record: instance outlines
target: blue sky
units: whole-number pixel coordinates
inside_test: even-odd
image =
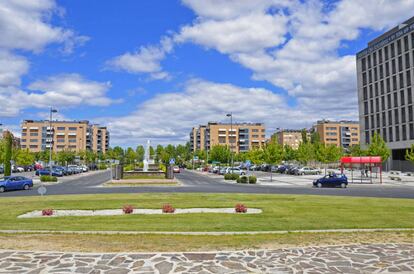
[[[109,126],[112,134],[112,145],[135,145],[149,139],[156,143],[184,143],[192,126],[215,120],[224,121],[226,112],[233,111],[236,121],[265,122],[269,136],[275,128],[296,128],[309,127],[318,119],[358,119],[356,94],[355,53],[364,48],[367,42],[390,27],[410,17],[414,1],[358,1],[316,1],[259,0],[255,2],[242,0],[221,1],[217,0],[150,1],[46,0],[5,0],[0,3],[0,36],[6,38],[0,44],[0,98],[4,106],[0,112],[0,122],[17,133],[20,120],[46,118],[48,106],[58,107],[60,119],[86,119]],[[342,98],[342,107],[338,109],[338,98]]]

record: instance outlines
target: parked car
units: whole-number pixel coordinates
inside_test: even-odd
[[[58,177],[62,177],[63,175],[63,174],[62,170],[52,168],[52,172],[50,172],[50,168],[48,167],[46,167],[46,168],[38,170],[35,173],[35,175],[40,176],[45,175],[49,175]]]
[[[219,175],[223,175],[226,174],[227,168],[228,167],[223,167],[219,169],[218,173]]]
[[[225,174],[234,174],[245,175],[246,173],[245,171],[237,167],[232,167],[234,168],[229,167],[228,169],[227,167]]]
[[[0,180],[0,193],[5,191],[12,190],[27,190],[33,187],[33,182],[31,179],[21,176],[8,176],[3,178],[3,180]]]
[[[14,165],[12,165],[12,172],[14,173],[23,172],[25,171],[23,167]]]
[[[299,168],[298,166],[290,165],[292,166],[288,166],[288,167],[285,171],[285,173],[290,175],[294,175]]]
[[[316,169],[317,168],[307,167],[303,167],[301,168],[300,168],[296,170],[295,171],[295,175],[316,175],[320,174],[320,170]]]
[[[277,172],[280,173],[285,173],[288,167],[289,166],[283,165],[279,165],[281,166],[278,166]]]
[[[220,167],[218,166],[214,166],[212,170],[212,172],[217,174],[218,172],[219,174]]]
[[[78,174],[83,172],[83,171],[79,166],[75,165],[68,165],[68,169],[69,167],[72,171],[72,174]]]
[[[332,173],[320,178],[313,181],[313,186],[320,188],[325,186],[328,187],[336,187],[340,186],[342,188],[346,188],[348,185],[348,181],[347,177],[343,174],[338,174]]]
[[[180,173],[180,168],[178,166],[174,166],[173,169],[173,173]]]
[[[83,171],[84,172],[88,172],[89,170],[88,166],[84,165],[81,166],[81,167]]]

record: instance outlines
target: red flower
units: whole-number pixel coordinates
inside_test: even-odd
[[[42,212],[42,216],[52,216],[54,212],[53,211],[52,209],[43,209]]]
[[[165,204],[164,206],[163,204],[162,211],[164,213],[173,213],[175,212],[175,208],[173,207],[169,204]]]
[[[129,214],[133,213],[134,207],[131,205],[125,205],[124,204],[123,209],[124,214]]]
[[[238,213],[246,213],[247,211],[247,207],[245,205],[241,204],[236,204],[235,208],[235,212]]]

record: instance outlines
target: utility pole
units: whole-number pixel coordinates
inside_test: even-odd
[[[49,171],[51,177],[52,173],[52,152],[53,146],[54,140],[53,142],[54,136],[54,131],[52,127],[52,123],[53,113],[57,113],[57,110],[50,107],[50,114],[49,127],[51,139],[50,143],[49,158],[49,166],[50,170]]]
[[[232,137],[231,139],[233,132],[233,127],[232,129],[233,122],[233,118],[232,120],[233,116],[232,113],[230,113],[225,116],[230,117],[230,128],[231,126],[230,131],[229,138],[231,154],[231,169],[233,174],[234,161],[233,156],[233,146]]]

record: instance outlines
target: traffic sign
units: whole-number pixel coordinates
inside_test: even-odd
[[[175,164],[175,159],[173,158],[172,157],[169,161],[170,166],[171,165]]]
[[[46,187],[42,186],[40,186],[37,190],[38,194],[40,194],[42,197],[45,193],[46,195],[47,190]]]

